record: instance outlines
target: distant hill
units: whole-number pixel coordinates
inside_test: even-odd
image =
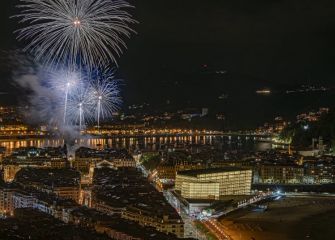
[[[284,138],[292,138],[292,144],[296,146],[302,146],[306,147],[312,145],[312,139],[322,137],[325,143],[331,146],[335,146],[335,111],[333,110],[326,114],[318,121],[314,122],[298,123],[291,125],[284,130],[281,135]]]

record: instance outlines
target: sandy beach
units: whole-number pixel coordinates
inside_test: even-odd
[[[321,239],[319,240],[335,239],[335,227],[333,227],[333,220],[335,216],[335,198],[327,197],[286,197],[276,201],[268,203],[268,210],[264,212],[256,212],[249,209],[244,209],[222,218],[220,220],[224,227],[226,232],[231,236],[233,240],[282,240]]]

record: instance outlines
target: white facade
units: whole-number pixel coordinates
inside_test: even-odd
[[[218,199],[222,196],[233,195],[249,195],[251,190],[252,176],[252,171],[243,169],[231,168],[217,168],[219,169],[196,170],[184,171],[177,174],[175,186],[176,191],[179,191],[182,197],[189,199]]]

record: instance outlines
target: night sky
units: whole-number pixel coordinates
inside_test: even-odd
[[[134,0],[130,2],[136,6],[134,16],[141,23],[133,27],[139,32],[128,41],[128,49],[119,61],[119,74],[124,80],[123,93],[126,106],[133,103],[148,102],[153,105],[176,109],[184,107],[209,107],[211,112],[224,112],[230,120],[243,123],[249,122],[257,124],[278,115],[291,116],[299,112],[326,105],[332,107],[335,97],[333,93],[292,96],[281,94],[282,90],[295,87],[301,84],[310,84],[334,86],[335,32],[335,1],[331,0],[254,0],[206,0]],[[14,0],[2,0],[0,4],[1,17],[0,49],[5,50],[20,48],[12,32],[16,27],[14,20],[8,17],[14,13]],[[1,62],[1,83],[0,92],[8,92],[8,95],[1,95],[2,102],[7,103],[17,99],[15,88],[11,87],[9,77]],[[267,97],[255,95],[255,89],[267,87],[273,89],[273,94]],[[229,96],[227,100],[217,100],[223,92]],[[217,74],[216,71],[224,71],[224,74]]]

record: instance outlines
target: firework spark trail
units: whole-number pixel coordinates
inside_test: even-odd
[[[25,50],[33,53],[36,59],[47,65],[57,66],[59,64],[67,63],[71,69],[72,66],[84,65],[88,67],[93,67],[96,62],[106,66],[112,62],[116,63],[116,56],[121,56],[123,48],[127,48],[124,39],[129,37],[134,32],[129,25],[137,23],[126,10],[133,7],[124,0],[20,0],[21,3],[17,6],[22,12],[14,16],[20,19],[20,23],[26,25],[17,31],[18,39],[30,42],[25,48]]]
[[[122,101],[120,96],[119,83],[121,80],[115,78],[115,74],[112,70],[107,68],[101,73],[96,76],[91,85],[92,93],[92,98],[96,106],[95,110],[95,114],[98,127],[99,129],[101,119],[110,118],[114,112],[118,111]]]
[[[66,120],[67,110],[68,97],[70,85],[68,82],[66,86],[65,95],[64,106],[63,123],[66,124]]]
[[[26,67],[29,63],[20,65],[15,64],[16,74],[14,74],[14,81],[22,88],[29,92],[25,104],[29,103],[31,107],[26,119],[35,124],[38,123],[47,124],[54,129],[58,129],[63,134],[71,133],[72,136],[77,136],[78,130],[83,130],[86,125],[90,123],[97,123],[99,128],[102,120],[111,119],[113,113],[120,109],[121,101],[119,86],[122,80],[116,78],[114,71],[109,69],[102,70],[98,69],[92,72],[68,71],[66,69],[56,70],[53,68],[46,68],[42,66],[34,66]],[[64,124],[64,117],[66,117],[66,124]]]
[[[93,71],[67,71],[66,69],[58,70],[54,70],[54,68],[46,68],[42,67],[36,77],[37,82],[36,85],[40,86],[45,92],[42,98],[39,97],[39,109],[44,112],[44,107],[47,111],[50,107],[48,103],[43,100],[49,98],[48,96],[52,96],[52,105],[54,109],[57,109],[57,114],[61,114],[62,117],[58,116],[57,119],[63,119],[57,123],[67,126],[73,125],[74,126],[79,125],[81,130],[87,123],[93,122],[97,122],[99,128],[100,126],[101,120],[111,118],[113,113],[119,110],[119,108],[122,102],[120,95],[119,84],[122,80],[116,79],[114,71],[108,68],[101,70],[97,68]],[[38,95],[38,91],[33,92]],[[55,114],[55,112],[49,114]]]
[[[67,70],[64,68],[60,70],[55,71],[53,68],[49,67],[50,68],[44,68],[45,75],[44,78],[45,85],[58,94],[63,100],[64,105],[63,110],[63,124],[66,125],[67,123],[67,111],[69,95],[71,94],[71,92],[81,80],[82,76],[79,71],[71,71]],[[58,101],[62,102],[61,100]]]
[[[68,103],[68,115],[67,115],[70,124],[79,126],[79,129],[82,130],[85,125],[94,118],[93,113],[92,115],[93,109],[93,101],[90,86],[83,81],[78,84],[77,84],[75,88],[69,96]]]

